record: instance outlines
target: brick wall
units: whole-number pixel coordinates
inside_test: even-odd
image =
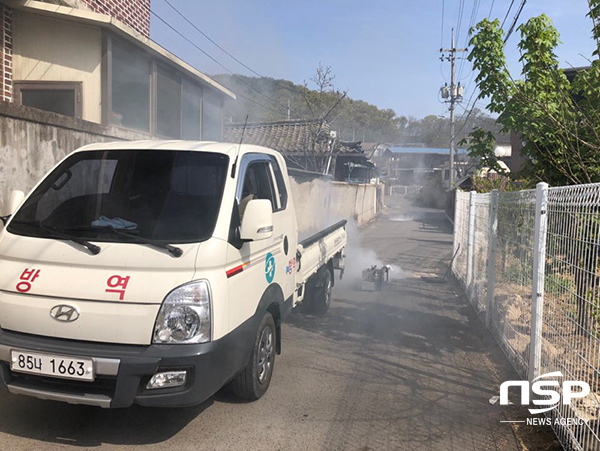
[[[12,10],[4,5],[0,5],[0,100],[7,101],[12,100]]]
[[[146,37],[150,37],[150,0],[80,0],[82,4],[86,5],[89,10],[99,13],[111,16],[137,31]]]

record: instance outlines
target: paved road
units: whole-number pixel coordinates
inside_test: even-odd
[[[501,381],[518,378],[455,285],[440,280],[451,257],[451,229],[442,212],[414,207],[392,199],[392,206],[380,220],[354,234],[349,260],[357,262],[343,285],[336,286],[334,304],[326,317],[313,317],[295,313],[284,329],[283,354],[278,357],[269,393],[256,403],[239,403],[223,392],[199,407],[184,409],[148,409],[138,408],[110,411],[0,394],[0,450],[42,450],[93,447],[108,449],[246,450],[250,449],[273,450],[519,450],[525,444],[531,449],[556,449],[549,430],[522,427],[518,430],[500,420],[523,418],[523,410],[490,405],[488,400],[497,393]],[[352,274],[377,261],[373,251],[382,262],[399,266],[385,290],[376,294],[354,290]],[[355,245],[360,235],[361,247]]]

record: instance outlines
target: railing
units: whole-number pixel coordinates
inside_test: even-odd
[[[422,185],[390,185],[389,188],[389,195],[407,196],[417,195],[420,191],[422,189]]]
[[[560,372],[557,389],[562,397],[557,406],[546,414],[565,449],[600,450],[600,184],[550,188],[544,183],[539,183],[536,190],[484,194],[457,192],[455,214],[454,249],[458,251],[452,267],[453,273],[464,289],[470,302],[482,318],[521,377],[530,381],[546,373]],[[581,381],[589,384],[591,394],[564,404],[561,389],[563,381]]]

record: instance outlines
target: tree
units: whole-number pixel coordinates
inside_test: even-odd
[[[503,31],[498,20],[483,20],[472,30],[471,51],[468,58],[479,73],[476,78],[481,98],[489,99],[488,108],[491,112],[499,114],[498,119],[504,130],[518,133],[527,144],[521,151],[530,158],[523,174],[531,183],[541,180],[554,185],[584,184],[600,181],[600,162],[598,158],[600,148],[600,63],[597,59],[591,62],[590,68],[579,72],[571,84],[560,68],[554,51],[559,41],[559,34],[546,15],[532,18],[518,28],[521,38],[518,47],[521,54],[522,79],[514,80],[508,70],[504,53]],[[577,314],[580,331],[588,331],[590,305],[598,309],[598,271],[599,263],[597,211],[581,212],[575,209],[567,220],[573,225],[554,243],[569,260],[577,293]],[[593,23],[592,35],[598,45],[594,55],[598,56],[600,49],[600,0],[589,0],[590,9],[589,16]],[[478,129],[470,135],[474,143],[485,144],[486,133]],[[493,146],[475,146],[475,152],[488,153],[484,158],[493,161]]]
[[[335,77],[330,66],[324,66],[319,62],[315,75],[308,79],[316,86],[317,90],[310,90],[306,81],[301,91],[303,99],[310,113],[309,123],[311,138],[306,148],[303,160],[296,159],[291,156],[286,157],[307,169],[317,171],[325,174],[332,167],[331,162],[337,141],[329,136],[324,136],[328,129],[327,122],[346,97],[348,91],[340,91],[335,89],[333,81]],[[328,153],[324,154],[318,150],[325,141],[329,149]]]
[[[526,144],[522,151],[530,159],[523,174],[532,181],[542,180],[555,185],[586,183],[600,181],[600,166],[597,156],[600,149],[600,136],[597,125],[600,115],[600,64],[595,60],[589,69],[576,75],[574,82],[570,83],[558,63],[554,50],[559,42],[559,34],[546,15],[532,18],[518,28],[521,38],[518,47],[521,53],[523,79],[513,80],[507,67],[504,52],[503,31],[498,20],[483,20],[475,28],[470,42],[472,49],[468,57],[478,74],[476,80],[480,93],[479,97],[489,99],[488,110],[499,115],[497,120],[506,132],[510,131],[520,134]],[[597,25],[600,0],[591,0],[590,16]],[[594,38],[598,41],[600,28],[595,25],[593,31]]]

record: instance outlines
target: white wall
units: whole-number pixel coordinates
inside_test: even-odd
[[[21,12],[14,10],[13,15],[13,81],[49,81],[82,82],[82,119],[101,124],[101,75],[102,41],[100,28]]]
[[[292,193],[296,211],[300,239],[303,239],[343,219],[352,220],[362,225],[374,218],[378,211],[377,192],[380,185],[368,184],[351,184],[343,182],[335,182],[320,178],[307,181],[291,176],[290,181]]]

